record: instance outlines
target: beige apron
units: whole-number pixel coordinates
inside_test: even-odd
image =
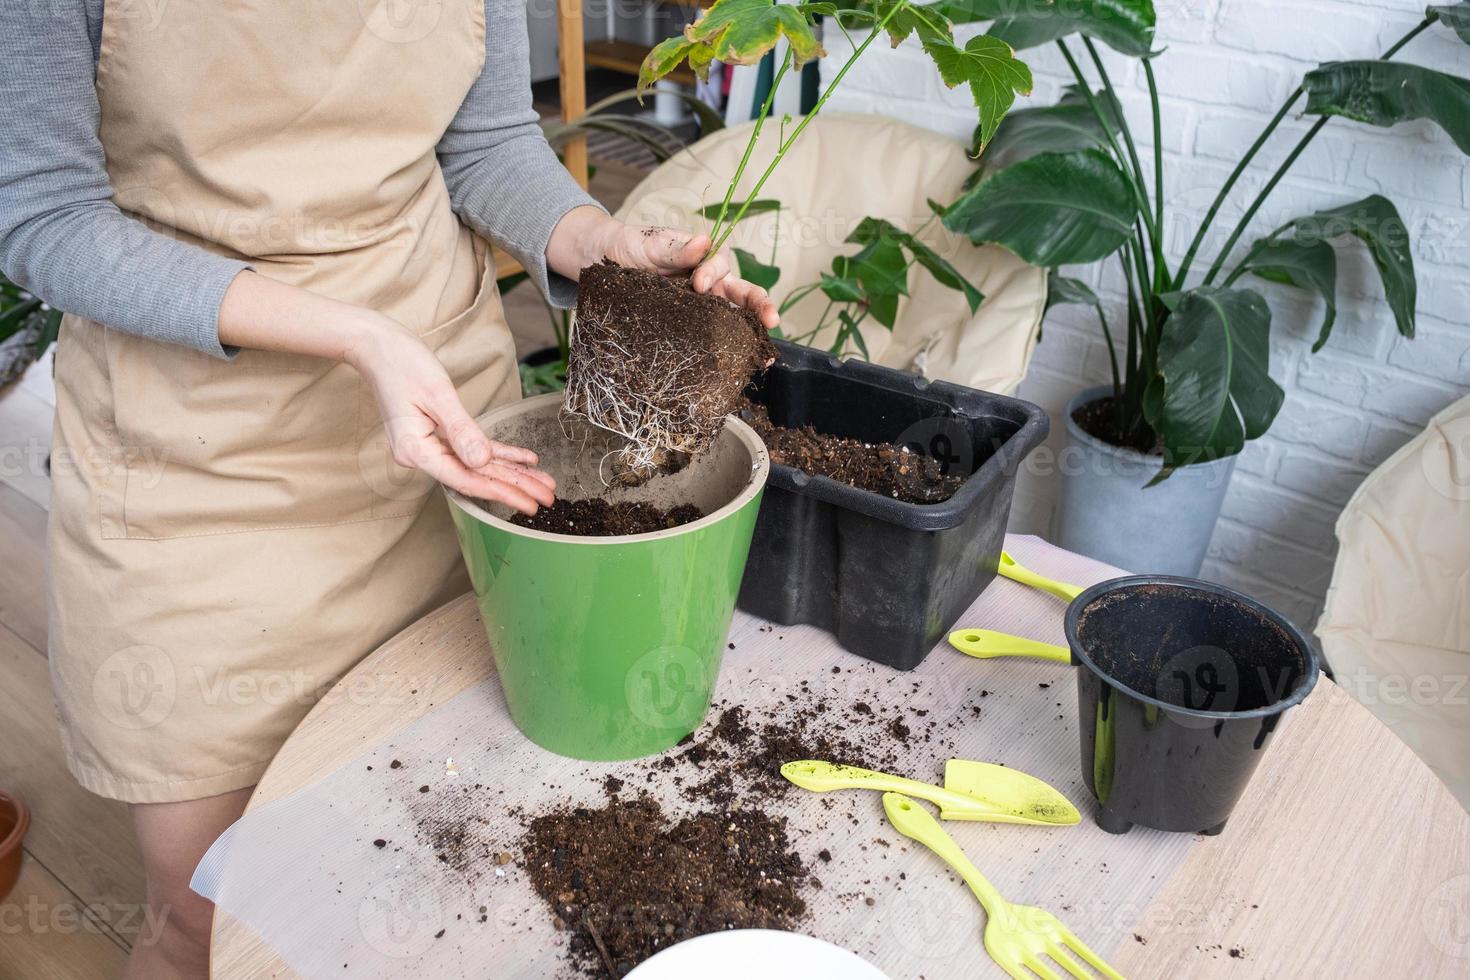
[[[57,350],[58,407],[53,466],[50,658],[70,766],[84,786],[102,795],[141,803],[195,799],[254,784],[289,732],[330,685],[389,636],[466,587],[446,505],[429,479],[393,465],[372,395],[353,368],[314,358],[243,350],[233,364],[68,317]],[[173,6],[155,23],[107,3],[97,76],[101,134],[117,205],[161,231],[246,262],[265,276],[382,312],[418,331],[446,366],[471,414],[519,395],[513,352],[485,247],[453,215],[434,148],[483,67],[485,26],[482,0],[405,5],[391,0],[256,0]],[[348,696],[379,699],[434,685],[428,676],[369,679]]]

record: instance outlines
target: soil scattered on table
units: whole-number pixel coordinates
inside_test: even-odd
[[[582,536],[608,536],[640,534],[669,529],[693,522],[705,516],[697,506],[685,503],[666,510],[646,503],[627,501],[612,502],[595,497],[577,500],[557,499],[551,507],[539,509],[535,515],[517,514],[509,519],[513,524],[542,532]]]
[[[697,814],[675,821],[651,798],[643,796],[633,800],[615,800],[598,809],[579,807],[544,814],[532,819],[520,844],[532,886],[568,933],[571,961],[587,975],[622,977],[641,961],[684,939],[730,929],[792,929],[808,912],[802,892],[813,885],[802,859],[792,849],[784,821],[750,809]]]
[[[943,465],[934,458],[891,443],[874,444],[817,432],[813,427],[787,428],[773,423],[765,407],[747,400],[741,407],[741,416],[764,440],[773,463],[788,465],[814,476],[825,476],[842,483],[910,503],[933,504],[949,500],[964,482],[963,477],[945,473]]]
[[[737,406],[748,380],[778,355],[755,313],[715,296],[693,292],[689,278],[671,278],[606,262],[583,269],[579,279],[575,328],[571,337],[565,409],[632,440],[634,447],[620,454],[619,474],[625,483],[640,483],[656,473],[675,468],[710,445]]]
[[[925,703],[910,703],[919,683],[894,674],[860,697],[803,680],[783,686],[779,697],[749,705],[723,700],[715,702],[704,726],[665,753],[598,775],[598,801],[557,799],[521,810],[514,792],[441,776],[442,760],[405,758],[389,785],[408,798],[418,847],[427,847],[444,869],[467,887],[466,907],[447,924],[452,934],[487,922],[486,897],[500,879],[523,875],[544,902],[545,921],[566,934],[566,972],[585,977],[618,977],[676,940],[732,927],[791,928],[800,922],[812,892],[824,886],[815,872],[854,856],[840,852],[827,831],[770,815],[801,791],[779,774],[785,762],[814,759],[938,780],[938,772],[913,771],[908,760],[918,745],[939,760],[955,754],[955,734],[975,723],[965,705],[941,722]],[[862,794],[828,794],[818,802],[827,821],[859,824],[859,812],[874,802]],[[416,844],[388,839],[384,855],[395,861]],[[843,680],[878,674],[869,664],[842,667]],[[832,893],[830,899],[851,904],[865,903],[871,893]],[[416,792],[425,774],[432,776],[431,793]],[[888,847],[889,841],[876,839],[858,847]]]

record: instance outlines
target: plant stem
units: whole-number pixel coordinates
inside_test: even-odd
[[[1207,234],[1229,194],[1252,160],[1279,126],[1304,91],[1304,85],[1299,85],[1287,98],[1229,176],[1210,206],[1187,251],[1178,273],[1176,281],[1182,286],[1186,276]],[[1433,21],[1427,18],[1385,50],[1379,60],[1389,60],[1418,35],[1429,28]],[[1323,117],[1282,169],[1290,165],[1329,117]],[[1258,198],[1251,215],[1263,203],[1266,196],[1279,180],[1279,175]],[[1240,236],[1238,232],[1232,237],[1231,245],[1223,251],[1226,256]],[[1216,268],[1224,262],[1223,258],[1216,261]]]
[[[1160,237],[1160,246],[1165,245],[1162,239],[1165,234],[1164,175],[1163,167],[1161,105],[1155,76],[1150,58],[1143,58],[1143,64],[1150,96],[1152,110],[1155,190],[1155,234]],[[1166,266],[1161,264],[1156,269],[1156,289],[1168,290],[1172,285]]]
[[[1141,185],[1141,169],[1129,169],[1129,159],[1113,134],[1113,121],[1102,111],[1080,66],[1071,53],[1064,40],[1059,39],[1056,43],[1074,76],[1087,104],[1101,125],[1110,148],[1132,192],[1139,210],[1145,217],[1145,222],[1151,222],[1150,205],[1146,193]],[[1117,126],[1123,132],[1131,148],[1132,140],[1126,121],[1121,117],[1121,106]],[[1103,83],[1114,104],[1119,104],[1104,72]],[[1136,168],[1137,160],[1135,150],[1132,157]]]
[[[1230,254],[1267,198],[1330,119],[1325,115],[1315,123],[1300,140],[1256,197],[1239,221],[1208,271],[1203,281],[1205,285],[1211,285]]]
[[[754,186],[731,221],[718,236],[712,236],[711,254],[718,251],[745,213],[781,160],[804,130],[807,125],[820,111],[852,66],[865,52],[879,34],[883,33],[889,21],[901,10],[910,5],[905,2],[894,5],[834,76],[831,82],[810,111],[799,122],[788,139],[778,147],[776,154]],[[725,196],[728,201],[743,170],[743,163]],[[747,149],[747,160],[754,143],[754,133],[751,142]],[[777,87],[773,83],[772,98]],[[768,111],[770,98],[764,111]]]
[[[790,64],[790,53],[789,49],[773,79],[771,87],[763,103],[741,159],[723,198],[720,210],[711,231],[712,246],[708,254],[711,255],[718,251],[719,245],[724,240],[720,234],[731,200],[739,181],[746,169],[760,135],[764,123],[769,114],[781,82]],[[749,205],[749,198],[726,229],[724,236],[728,237],[728,228],[733,227],[745,213],[745,207]]]
[[[1083,43],[1112,104],[1118,107],[1118,123],[1128,155],[1128,161],[1131,165],[1139,195],[1141,216],[1148,231],[1156,274],[1166,271],[1159,237],[1159,228],[1154,222],[1146,188],[1146,179],[1131,130],[1122,112],[1122,107],[1108,73],[1098,51],[1091,38],[1084,36]],[[1154,122],[1158,123],[1157,106],[1155,102]]]

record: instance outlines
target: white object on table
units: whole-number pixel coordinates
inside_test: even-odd
[[[890,980],[886,975],[857,955],[827,942],[799,934],[772,930],[735,930],[701,936],[678,944],[651,958],[628,974],[627,980],[749,980],[752,976],[765,980],[811,980],[815,978],[839,978],[843,980]]]

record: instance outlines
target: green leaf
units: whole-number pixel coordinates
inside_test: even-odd
[[[1125,54],[1140,57],[1148,55],[1153,49],[1156,15],[1152,0],[1056,0],[1052,2],[1019,3],[1014,0],[941,0],[937,8],[954,23],[995,21],[989,34],[1003,39],[1019,50],[1051,42],[1077,32],[1096,39]]]
[[[1470,44],[1470,3],[1462,2],[1457,4],[1447,5],[1432,5],[1427,8],[1426,15],[1432,19],[1437,19],[1453,30],[1464,43]]]
[[[653,47],[640,66],[637,83],[637,90],[640,96],[645,92],[658,80],[670,73],[689,57],[696,46],[682,34],[666,39]]]
[[[1337,312],[1336,301],[1337,261],[1335,249],[1322,239],[1307,238],[1303,240],[1285,234],[1256,241],[1232,277],[1248,272],[1266,280],[1316,292],[1325,301],[1325,313],[1318,337],[1312,348],[1314,354],[1324,346],[1330,334]]]
[[[779,279],[781,270],[776,266],[762,262],[754,254],[737,247],[732,250],[736,259],[740,278],[744,279],[767,290],[771,289]]]
[[[1043,152],[1064,152],[1090,148],[1109,149],[1107,129],[1087,104],[1081,92],[1073,86],[1056,105],[1015,110],[1005,117],[988,146],[982,146],[978,127],[971,145],[971,156],[982,156],[983,171],[989,173]],[[1096,100],[1115,128],[1121,112],[1115,100],[1110,99],[1105,91],[1095,93]]]
[[[875,19],[879,22],[886,22],[886,29],[893,47],[897,47],[909,36],[915,34],[923,41],[953,42],[950,22],[932,9],[915,5],[905,0],[870,0]]]
[[[935,64],[944,83],[951,88],[968,83],[979,114],[979,141],[982,146],[989,141],[1014,102],[1016,94],[1030,95],[1033,84],[1032,75],[1025,63],[1017,59],[1011,47],[1003,41],[983,35],[976,35],[962,49],[949,40],[936,38],[924,40],[923,47]]]
[[[1163,442],[1165,471],[1160,478],[1179,466],[1222,458],[1240,452],[1246,440],[1264,435],[1280,409],[1285,393],[1269,375],[1270,308],[1259,294],[1245,289],[1201,287],[1185,292],[1163,327],[1158,346],[1158,372],[1144,399],[1146,417]]]
[[[1417,299],[1417,285],[1408,231],[1394,204],[1380,195],[1372,195],[1362,200],[1294,219],[1280,230],[1278,236],[1291,232],[1297,242],[1327,242],[1350,234],[1360,239],[1368,249],[1381,278],[1387,300],[1394,315],[1399,333],[1408,339],[1414,337]],[[1313,350],[1321,346],[1321,337]]]
[[[683,35],[667,39],[654,47],[640,66],[637,90],[643,92],[686,60],[699,78],[707,80],[709,65],[716,59],[728,64],[752,65],[759,62],[784,36],[788,42],[793,69],[826,55],[809,19],[814,14],[792,5],[779,4],[773,0],[716,0],[709,8],[700,12],[695,22],[685,27]]]
[[[838,339],[840,348],[845,348],[847,341],[851,340],[857,347],[865,360],[871,360],[870,353],[858,324],[846,310],[839,311],[839,318],[842,324]]]
[[[1429,119],[1446,131],[1462,152],[1470,153],[1470,80],[1410,64],[1386,61],[1351,61],[1326,64],[1308,73],[1303,81],[1308,97],[1306,113],[1339,116],[1378,126],[1390,126],[1412,119]]]
[[[1108,153],[1093,149],[1061,153],[1042,153],[1004,169],[985,179],[947,209],[942,222],[947,229],[968,235],[974,243],[996,242],[1034,265],[1047,267],[1092,262],[1110,255],[1131,236],[1137,205],[1126,178]]]
[[[1061,276],[1052,270],[1048,278],[1048,288],[1045,309],[1049,310],[1055,306],[1072,304],[1093,306],[1101,316],[1102,308],[1100,300],[1090,286],[1078,279]]]
[[[756,199],[749,202],[748,208],[743,215],[742,220],[753,217],[760,214],[778,211],[781,206],[780,202],[774,199]],[[722,206],[721,201],[702,206],[698,212],[702,217],[712,220],[718,217]],[[727,219],[731,218],[740,211],[741,207],[745,206],[745,202],[739,201],[731,201],[726,212]]]
[[[926,244],[886,220],[866,216],[848,237],[846,241],[864,244],[884,238],[897,242],[901,247],[906,248],[916,261],[942,285],[962,293],[972,313],[978,309],[984,298],[983,294],[959,273],[955,267]]]
[[[821,275],[821,288],[823,293],[834,302],[847,303],[863,301],[864,296],[861,284],[855,277],[829,274],[824,271]]]
[[[854,256],[839,256],[833,259],[833,271],[838,277],[855,278],[862,284],[863,300],[872,316],[890,330],[895,324],[899,295],[907,295],[908,263],[898,241],[882,236],[869,242]]]

